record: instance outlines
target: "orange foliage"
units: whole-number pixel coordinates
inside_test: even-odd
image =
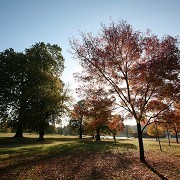
[[[125,128],[124,127],[123,121],[120,115],[115,115],[111,117],[113,118],[109,121],[108,126],[111,131],[117,131],[115,132],[120,131],[121,131]]]

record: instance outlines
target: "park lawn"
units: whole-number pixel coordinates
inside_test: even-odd
[[[160,179],[164,178],[171,179],[180,179],[180,174],[179,170],[180,164],[179,162],[180,158],[180,145],[172,142],[170,148],[166,139],[161,142],[163,152],[160,152],[157,140],[144,139],[145,154],[147,163],[143,164],[139,160],[138,143],[137,139],[118,140],[117,146],[112,140],[104,140],[97,142],[89,138],[84,138],[80,141],[77,137],[52,135],[46,136],[45,135],[46,141],[42,142],[36,141],[38,135],[30,135],[26,134],[24,139],[17,139],[11,138],[13,134],[0,134],[0,179],[53,179],[129,179]]]

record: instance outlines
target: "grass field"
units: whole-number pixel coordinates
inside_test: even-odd
[[[148,139],[144,139],[144,144],[146,160],[147,163],[143,164],[139,160],[138,143],[137,139],[118,140],[117,146],[112,140],[103,140],[99,142],[95,142],[94,140],[87,138],[80,140],[76,137],[68,136],[55,136],[51,135],[45,137],[46,140],[42,142],[36,141],[38,135],[33,135],[25,134],[23,139],[14,139],[12,134],[0,134],[0,179],[53,179],[129,179],[180,179],[180,162],[179,164],[180,156],[180,145],[175,143],[176,142],[172,140],[171,146],[168,146],[167,140],[163,139],[161,143],[163,152],[159,150],[158,142],[156,140]]]

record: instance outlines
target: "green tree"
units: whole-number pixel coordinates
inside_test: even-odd
[[[56,45],[53,45],[41,43],[34,44],[30,49],[26,49],[26,54],[29,59],[31,66],[29,84],[30,89],[29,90],[29,101],[28,116],[29,122],[28,127],[39,132],[39,140],[43,140],[43,138],[45,131],[48,128],[49,122],[55,123],[54,122],[59,120],[62,115],[64,111],[64,100],[63,102],[64,97],[63,90],[64,86],[60,78],[64,68],[63,64],[64,60],[61,54],[61,48]]]
[[[23,123],[23,122],[25,118],[25,111],[24,107],[27,102],[27,95],[28,85],[27,70],[28,68],[26,56],[22,53],[18,53],[13,50],[14,49],[8,49],[10,50],[6,50],[0,54],[0,62],[2,66],[1,65],[0,72],[0,81],[1,85],[0,96],[0,104],[2,116],[1,115],[1,120],[7,120],[7,118],[12,126],[16,126],[17,131],[16,132],[15,137],[22,137],[22,130],[25,123]]]
[[[64,113],[64,103],[67,98],[66,98],[63,90],[64,86],[60,78],[64,68],[64,60],[61,53],[61,49],[59,46],[55,45],[46,44],[41,42],[42,43],[37,43],[30,48],[26,49],[24,53],[17,53],[12,49],[6,50],[0,54],[0,62],[2,65],[0,69],[0,84],[1,82],[0,98],[1,120],[6,119],[4,120],[10,119],[11,125],[16,126],[16,132],[15,137],[23,137],[23,129],[27,128],[38,131],[40,136],[39,139],[43,140],[44,133],[50,122],[52,122],[60,120],[60,116]]]

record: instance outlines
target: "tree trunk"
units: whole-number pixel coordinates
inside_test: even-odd
[[[115,134],[113,134],[113,138],[116,145],[116,138]]]
[[[145,162],[144,151],[143,141],[142,136],[141,126],[140,122],[137,122],[137,126],[138,138],[139,146],[140,160],[141,162]]]
[[[167,127],[166,126],[167,132],[168,139],[169,145],[170,146],[171,146],[170,141],[170,137],[169,132]]]
[[[79,138],[82,139],[82,132],[80,130]]]
[[[17,125],[16,134],[15,133],[14,138],[23,138],[23,131],[21,122],[19,121]]]
[[[101,140],[100,137],[100,131],[99,127],[96,131],[96,141]]]
[[[178,133],[179,132],[175,131],[176,141],[177,145],[179,143],[178,138]]]
[[[79,137],[81,140],[83,132],[82,123],[82,118],[80,122],[79,133]]]
[[[44,141],[44,137],[45,133],[44,131],[40,131],[39,134],[38,142],[39,141]]]
[[[161,146],[159,134],[156,122],[155,123],[156,134],[156,138],[157,137],[160,149],[160,151],[162,151],[162,147]]]

